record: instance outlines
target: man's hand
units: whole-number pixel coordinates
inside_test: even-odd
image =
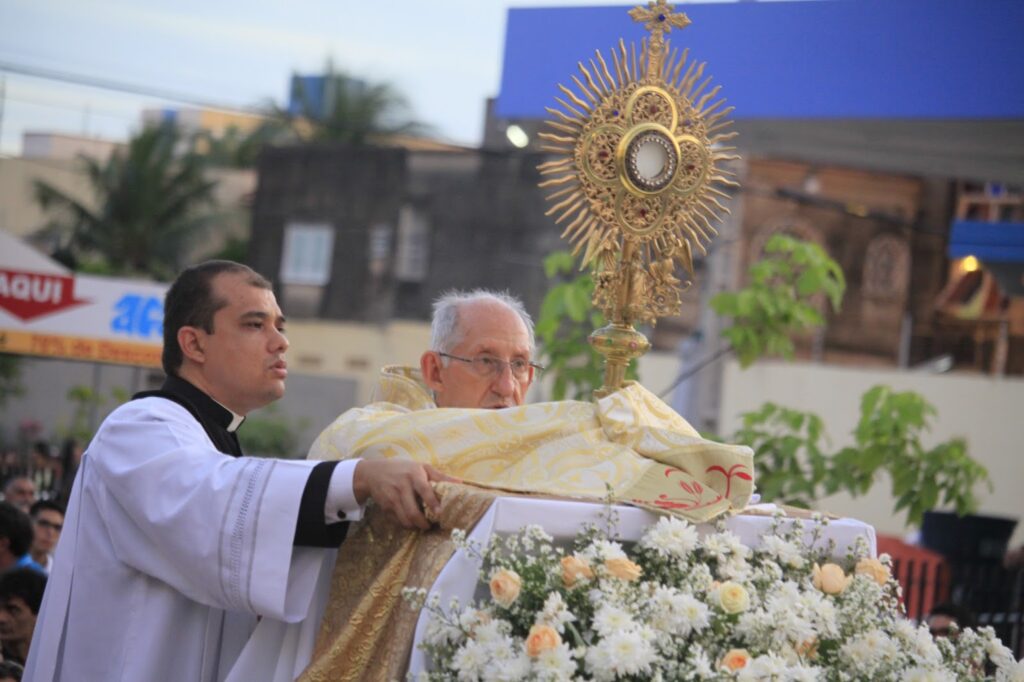
[[[440,504],[430,484],[431,481],[457,481],[428,465],[407,460],[386,459],[382,460],[362,460],[356,466],[353,476],[353,492],[360,505],[370,498],[387,513],[393,516],[403,527],[427,529],[431,526],[424,514],[424,507],[439,512]]]

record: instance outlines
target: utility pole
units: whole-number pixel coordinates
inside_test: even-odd
[[[0,152],[2,152],[2,141],[4,109],[5,102],[6,80],[6,74],[0,74]]]

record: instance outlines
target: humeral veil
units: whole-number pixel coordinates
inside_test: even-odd
[[[723,444],[703,439],[684,419],[638,383],[631,383],[596,402],[566,401],[540,403],[499,410],[436,408],[429,393],[418,379],[418,370],[389,366],[382,371],[377,403],[347,411],[322,433],[309,454],[314,459],[401,457],[425,462],[467,483],[512,491],[570,497],[603,498],[676,514],[696,523],[745,506],[752,491],[752,451],[745,446]]]

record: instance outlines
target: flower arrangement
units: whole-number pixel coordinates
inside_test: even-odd
[[[887,557],[870,558],[863,540],[841,559],[833,559],[834,544],[822,540],[823,519],[806,533],[802,521],[777,517],[758,548],[747,548],[721,524],[703,538],[696,527],[678,518],[663,517],[629,550],[614,538],[615,510],[609,506],[606,531],[592,525],[582,530],[569,547],[558,546],[539,526],[528,526],[515,535],[497,538],[481,549],[460,531],[453,533],[455,544],[481,561],[480,603],[442,605],[438,595],[411,588],[404,595],[414,608],[426,608],[432,616],[421,646],[434,667],[419,680],[951,680],[1024,680],[1024,662],[1017,662],[989,628],[961,631],[955,639],[933,640],[926,627],[906,620],[901,606],[899,584],[892,578]]]

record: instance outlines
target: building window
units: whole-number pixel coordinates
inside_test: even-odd
[[[322,286],[329,282],[333,251],[334,229],[329,224],[321,223],[312,224],[294,222],[286,226],[281,268],[281,281],[286,284],[294,284]]]
[[[429,226],[423,213],[410,206],[404,206],[400,211],[395,269],[395,277],[398,281],[418,283],[425,280],[428,272],[429,258]]]

